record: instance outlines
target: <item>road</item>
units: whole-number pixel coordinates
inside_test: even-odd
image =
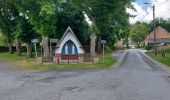
[[[168,74],[159,68],[156,68],[150,64],[149,65],[149,61],[144,58],[136,49],[131,49],[133,50],[128,50],[128,52],[125,59],[122,63],[118,68],[112,68],[104,70],[95,70],[89,69],[85,70],[79,69],[66,70],[54,71],[56,70],[48,71],[41,71],[33,72],[27,71],[20,71],[8,68],[7,64],[0,63],[0,100],[170,100],[170,82]]]

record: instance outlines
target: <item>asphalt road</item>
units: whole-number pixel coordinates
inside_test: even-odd
[[[144,58],[137,50],[133,49],[128,51],[125,61],[117,68],[109,69],[105,70],[85,69],[87,70],[78,69],[54,71],[39,71],[35,72],[25,71],[20,71],[8,68],[7,64],[0,63],[0,100],[170,100],[170,81],[167,74],[162,70],[150,65],[148,60],[144,59]]]

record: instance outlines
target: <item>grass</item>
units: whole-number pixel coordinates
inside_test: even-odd
[[[158,61],[168,66],[169,68],[170,66],[170,58],[167,58],[163,57],[160,55],[159,54],[156,56],[152,53],[147,53],[147,55],[148,55],[153,58],[153,59]]]
[[[7,63],[15,66],[16,68],[16,66],[21,69],[26,70],[42,70],[57,69],[72,68],[99,68],[101,69],[108,68],[117,61],[113,58],[111,53],[109,53],[105,54],[105,59],[103,63],[102,58],[102,57],[103,56],[99,55],[99,63],[97,64],[58,64],[60,65],[56,64],[47,64],[49,65],[43,64],[36,64],[35,59],[36,58],[26,58],[25,54],[23,54],[20,56],[16,56],[16,54],[2,53],[0,53],[0,61],[3,61]]]

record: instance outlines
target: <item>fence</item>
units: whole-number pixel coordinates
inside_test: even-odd
[[[164,46],[162,47],[157,48],[157,54],[160,55],[165,58],[170,58],[170,47]]]

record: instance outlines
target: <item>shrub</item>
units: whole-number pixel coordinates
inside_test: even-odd
[[[146,51],[147,50],[149,50],[153,49],[153,46],[145,46]]]
[[[2,46],[0,46],[0,52],[7,52],[8,51],[8,47]]]

